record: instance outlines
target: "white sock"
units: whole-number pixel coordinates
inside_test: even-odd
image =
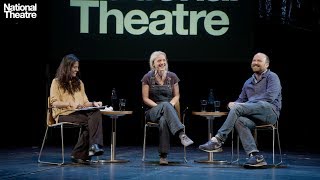
[[[212,137],[211,140],[213,142],[218,142],[217,138],[216,137]]]

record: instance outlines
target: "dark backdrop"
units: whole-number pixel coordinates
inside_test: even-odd
[[[48,87],[53,77],[61,59],[51,59],[49,50],[51,47],[50,38],[42,32],[49,29],[46,12],[42,12],[37,22],[23,24],[7,23],[2,34],[4,40],[1,63],[2,91],[2,110],[1,147],[14,147],[29,146],[38,147],[41,143],[45,129],[45,121],[46,99],[48,95]],[[254,40],[254,48],[252,53],[259,51],[267,53],[271,59],[271,69],[279,75],[283,88],[283,108],[280,120],[280,134],[283,148],[297,151],[320,152],[317,144],[318,130],[317,100],[318,96],[316,63],[318,59],[318,50],[319,24],[304,24],[302,19],[298,24],[280,24],[277,19],[266,20],[256,17],[253,30]],[[119,96],[128,99],[128,107],[134,111],[133,115],[122,118],[118,123],[118,137],[117,145],[142,145],[143,131],[141,112],[141,85],[140,81],[143,75],[149,68],[147,55],[144,61],[102,61],[96,60],[90,61],[81,61],[81,76],[86,86],[86,91],[91,100],[100,100],[107,104],[110,103],[111,88],[116,87]],[[199,110],[199,99],[207,97],[209,88],[213,88],[216,96],[225,106],[228,101],[233,100],[237,97],[245,80],[251,75],[250,63],[251,59],[246,62],[235,62],[231,63],[215,62],[178,62],[173,60],[169,61],[170,69],[178,74],[181,80],[181,102],[183,107],[188,106],[192,110]],[[187,120],[187,132],[197,145],[206,142],[207,121],[188,115]],[[104,125],[106,146],[110,145],[110,121],[105,117]],[[222,122],[217,122],[218,128]],[[70,144],[75,142],[70,139]]]

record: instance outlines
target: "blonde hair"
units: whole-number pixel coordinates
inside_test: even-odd
[[[164,52],[160,51],[154,51],[151,55],[149,60],[150,70],[155,70],[154,63],[155,59],[160,55],[164,55],[167,62],[168,60],[166,54]],[[168,62],[166,64],[166,70],[168,70]]]

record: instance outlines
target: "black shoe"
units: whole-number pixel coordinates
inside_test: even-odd
[[[211,140],[208,141],[208,142],[204,144],[199,146],[199,149],[207,152],[222,152],[222,147],[221,149],[222,144],[218,142],[214,142]]]
[[[266,166],[267,164],[265,160],[262,155],[250,155],[249,159],[244,165],[245,168],[260,168]]]
[[[76,158],[73,156],[71,156],[71,161],[78,164],[82,164],[89,165],[90,163],[90,159],[80,159]]]
[[[93,156],[99,156],[103,154],[104,152],[105,151],[101,148],[100,148],[98,144],[94,144],[90,147],[89,151],[89,155],[90,157]]]

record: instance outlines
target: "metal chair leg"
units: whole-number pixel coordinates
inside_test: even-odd
[[[41,158],[42,154],[46,139],[47,139],[47,135],[49,127],[47,126],[43,140],[39,154],[38,159],[38,163],[47,163],[43,161],[41,161]]]
[[[60,162],[53,162],[45,161],[41,161],[41,157],[43,152],[43,150],[47,137],[47,135],[49,127],[46,128],[46,130],[45,134],[41,148],[38,159],[38,163],[46,164],[59,165],[59,166],[64,164],[65,163],[64,158],[64,149],[63,134],[63,126],[61,125],[61,143],[62,147],[61,145],[62,151],[61,150],[62,161]]]
[[[39,154],[38,159],[38,163],[46,164],[59,165],[64,165],[65,163],[65,155],[64,138],[64,132],[63,134],[64,128],[64,124],[61,124],[57,126],[60,126],[61,145],[61,162],[56,162],[42,161],[41,158],[43,154],[44,147],[47,139],[48,133],[50,126],[47,126],[44,137]],[[82,128],[80,126],[80,129],[78,139],[78,141],[81,135]],[[51,128],[53,128],[52,126]]]
[[[189,162],[187,161],[186,152],[186,146],[184,146],[184,159],[185,163]],[[184,129],[184,131],[186,134],[185,130],[185,126]]]
[[[278,127],[276,128],[277,134],[278,143],[280,158],[280,162],[274,165],[277,166],[281,165],[283,161],[282,160],[282,153],[280,143],[281,145],[280,141],[279,132]]]
[[[144,131],[144,136],[143,149],[143,154],[142,161],[146,160],[145,159],[145,155],[146,143],[146,132],[147,124],[145,124]]]
[[[272,162],[274,166],[278,166],[282,164],[283,163],[281,147],[279,132],[278,128],[273,126],[272,127],[273,132],[272,147]],[[239,142],[240,140],[238,135],[237,137],[237,159],[235,160],[233,160],[235,155],[234,150],[234,130],[232,130],[232,150],[231,159],[231,163],[235,163],[238,162],[239,164],[239,148],[240,144]],[[277,135],[278,146],[279,150],[280,162],[276,163],[275,160],[275,145],[276,137]],[[255,129],[254,132],[254,138],[257,144],[258,144],[257,137],[257,129]]]
[[[237,158],[236,160],[232,160],[234,159],[234,133],[235,135],[234,131],[235,131],[233,128],[232,133],[232,142],[231,147],[232,145],[232,149],[231,162],[230,160],[231,164],[236,163],[240,164],[239,163],[239,137],[237,134]]]

